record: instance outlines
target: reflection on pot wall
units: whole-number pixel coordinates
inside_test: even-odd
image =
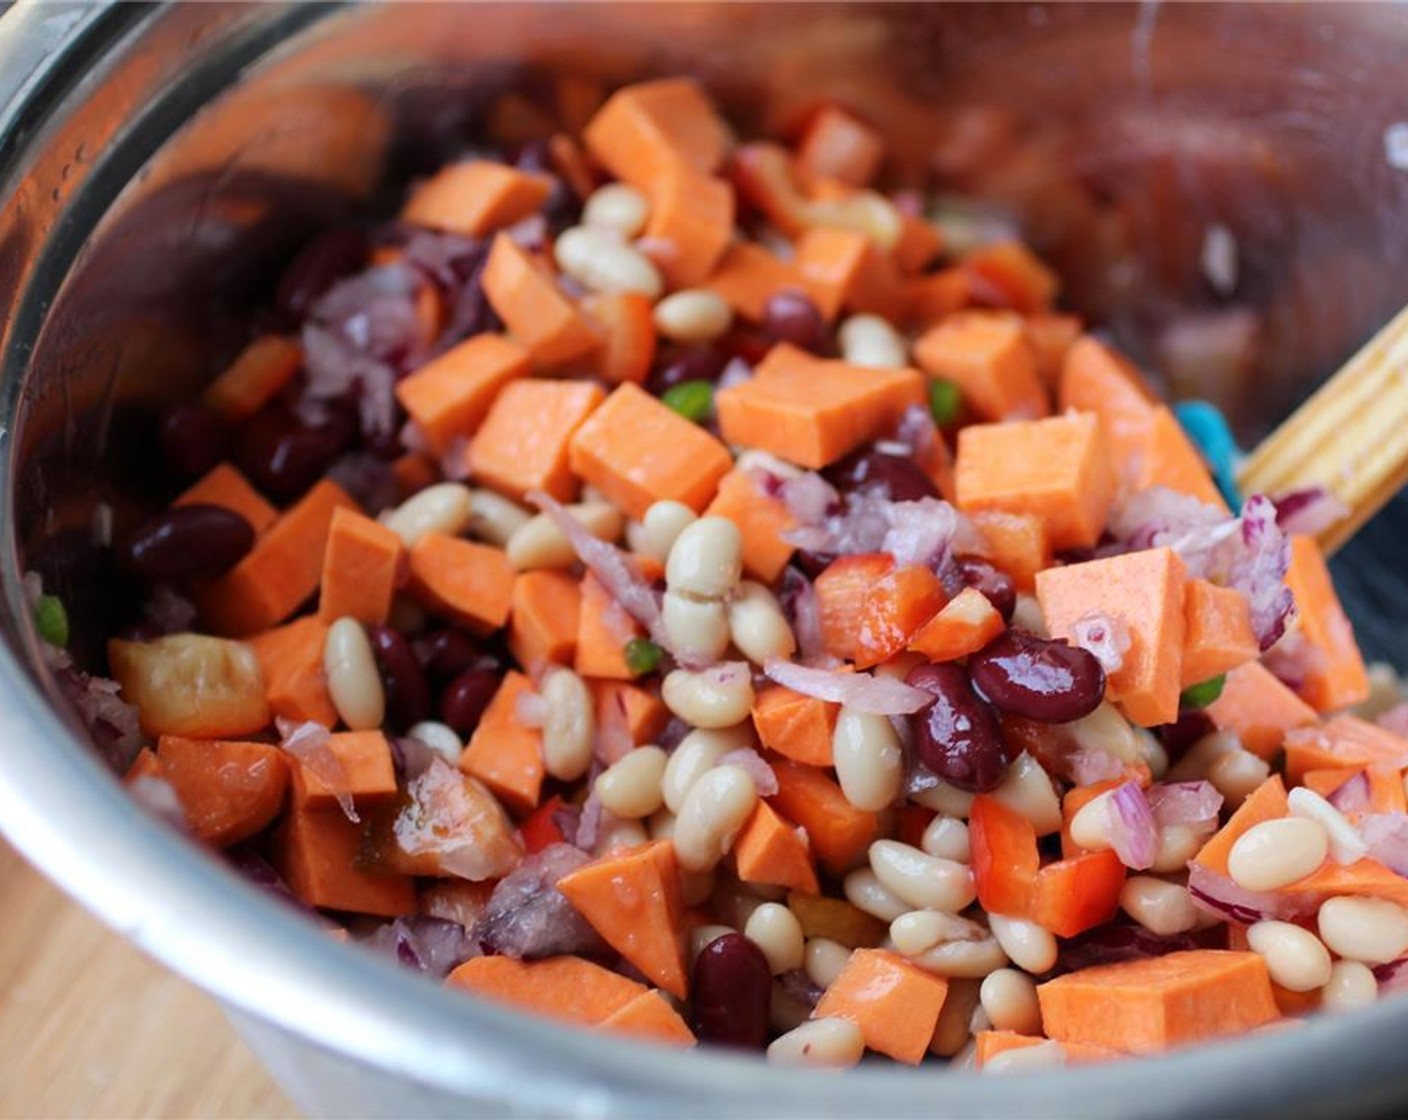
[[[424,6],[289,11],[203,4],[143,17],[158,28],[141,57],[102,71],[55,143],[83,158],[36,168],[0,217],[0,288],[34,293],[55,278],[29,269],[61,211],[70,223],[95,220],[124,182],[132,181],[84,247],[37,336],[18,423],[25,467],[17,514],[23,546],[85,620],[110,627],[133,609],[90,546],[96,500],[107,504],[117,533],[170,492],[154,453],[156,414],[218,369],[249,331],[250,315],[294,247],[318,228],[344,219],[354,203],[390,199],[389,186],[486,137],[512,145],[583,118],[603,85],[645,73],[696,72],[713,87],[741,125],[785,133],[820,99],[840,98],[893,136],[889,167],[897,187],[933,195],[955,242],[975,229],[1014,222],[1061,268],[1068,303],[1112,331],[1145,363],[1165,371],[1174,391],[1222,403],[1246,439],[1274,420],[1408,297],[1408,173],[1385,159],[1385,133],[1408,108],[1396,102],[1408,24],[1392,6],[1014,5],[718,5]],[[220,102],[196,114],[197,104],[236,76],[213,45],[313,24],[245,74]],[[133,178],[145,155],[188,115],[191,122]],[[17,322],[6,340],[11,353],[30,342]]]

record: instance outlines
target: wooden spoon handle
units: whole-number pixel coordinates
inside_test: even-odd
[[[1327,554],[1337,549],[1408,482],[1408,311],[1406,307],[1244,459],[1237,477],[1243,492],[1277,494],[1314,486],[1324,487],[1348,506],[1350,513],[1317,535]]]

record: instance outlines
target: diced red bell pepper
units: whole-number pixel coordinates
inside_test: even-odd
[[[565,841],[565,837],[553,818],[556,812],[565,806],[561,796],[554,795],[535,809],[518,827],[527,854],[536,853],[553,844]]]
[[[987,912],[1012,917],[1025,917],[1030,912],[1038,875],[1039,855],[1035,829],[1031,823],[993,798],[980,795],[974,799],[969,818],[969,829],[973,871],[979,900]]]
[[[1114,852],[1106,850],[1086,853],[1047,865],[1037,876],[1034,907],[1031,916],[1042,927],[1061,937],[1070,937],[1111,920],[1119,910],[1119,896],[1125,879],[1126,869]]]

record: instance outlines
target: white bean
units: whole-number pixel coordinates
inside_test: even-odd
[[[1059,1043],[1047,1040],[1033,1045],[1003,1051],[990,1059],[980,1068],[984,1075],[998,1075],[1056,1069],[1066,1066],[1066,1052]]]
[[[1262,785],[1270,775],[1270,767],[1266,761],[1243,749],[1238,749],[1221,753],[1207,767],[1207,780],[1222,794],[1227,805],[1233,808],[1239,806],[1251,793]]]
[[[863,1055],[865,1047],[863,1033],[849,1018],[825,1017],[806,1022],[778,1037],[766,1048],[767,1059],[774,1064],[818,1068],[846,1068],[856,1065]]]
[[[470,493],[470,506],[466,527],[467,532],[472,536],[504,548],[514,534],[532,519],[533,515],[521,506],[496,492],[485,489],[472,489]]]
[[[1172,824],[1161,827],[1158,832],[1158,842],[1155,858],[1150,870],[1157,873],[1166,874],[1184,870],[1206,841],[1208,835],[1188,825]]]
[[[653,301],[661,295],[664,285],[660,272],[646,256],[623,239],[616,231],[597,226],[576,226],[565,230],[556,238],[553,248],[554,259],[561,271],[589,291],[597,293],[638,293]]]
[[[1323,863],[1328,853],[1328,835],[1318,822],[1296,818],[1282,818],[1258,823],[1238,838],[1228,854],[1228,874],[1240,886],[1248,890],[1261,891],[1276,890],[1312,873]]]
[[[681,343],[701,343],[711,341],[727,332],[732,323],[733,313],[728,303],[716,293],[708,289],[683,289],[665,297],[654,307],[653,318],[656,331],[662,336]]]
[[[797,648],[795,636],[775,597],[768,589],[759,583],[745,580],[740,583],[738,594],[727,603],[727,615],[730,634],[734,644],[752,663],[760,665],[770,659],[789,660]]]
[[[847,900],[859,909],[885,922],[893,921],[913,907],[887,889],[870,868],[858,868],[849,872],[843,879],[843,891]]]
[[[723,599],[733,591],[741,577],[742,538],[737,526],[728,518],[711,516],[695,520],[681,530],[670,550],[666,565],[666,580],[668,589],[702,599]]]
[[[685,735],[669,756],[662,780],[662,792],[665,804],[672,813],[679,813],[689,788],[725,754],[751,746],[754,742],[751,725],[740,725],[732,728],[714,729],[698,729]]]
[[[577,557],[566,535],[546,514],[539,514],[531,518],[512,534],[505,547],[507,559],[516,570],[565,569],[575,565]],[[621,534],[623,518],[619,510],[607,503],[582,503],[565,507],[568,513],[598,539],[614,542]]]
[[[628,752],[599,776],[594,787],[603,808],[618,818],[632,820],[650,816],[664,804],[661,786],[668,759],[664,751],[656,745],[646,745]]]
[[[650,839],[645,829],[637,820],[607,820],[601,829],[592,853],[601,857],[611,853],[628,851],[644,846]]]
[[[1146,875],[1133,875],[1126,879],[1119,896],[1121,906],[1130,917],[1152,932],[1162,935],[1171,935],[1193,929],[1198,925],[1199,914],[1187,889],[1179,884]]]
[[[672,713],[695,727],[714,729],[734,726],[749,717],[754,701],[754,692],[750,672],[745,663],[725,662],[699,670],[675,669],[666,676],[662,685],[661,698]]]
[[[838,339],[843,358],[849,364],[869,368],[894,369],[906,367],[908,359],[904,340],[885,318],[871,314],[857,314],[846,318],[838,327]]]
[[[842,792],[851,804],[864,811],[879,811],[889,806],[899,795],[904,777],[904,757],[895,729],[887,717],[864,713],[842,706],[838,714],[833,735],[833,763]]]
[[[650,205],[646,196],[630,185],[620,182],[607,184],[594,190],[583,204],[582,221],[585,225],[613,230],[622,238],[633,238],[643,230],[649,218]]]
[[[980,979],[1009,963],[1007,956],[993,936],[975,940],[962,939],[945,942],[912,959],[917,966],[941,976]]]
[[[917,804],[946,816],[966,820],[970,815],[974,794],[939,780],[936,785],[911,795],[910,800]]]
[[[672,839],[677,819],[676,814],[665,807],[650,816],[646,823],[651,840]]]
[[[456,732],[446,724],[436,721],[421,721],[408,729],[407,737],[414,739],[432,749],[452,765],[457,764],[464,746]]]
[[[382,725],[385,709],[384,690],[369,640],[361,623],[351,617],[342,617],[332,623],[325,638],[323,662],[329,696],[342,722],[351,730],[374,730]]]
[[[1022,629],[1039,637],[1049,638],[1050,634],[1039,602],[1033,595],[1026,593],[1018,593],[1010,626]]]
[[[999,786],[990,795],[1032,824],[1040,837],[1059,831],[1063,822],[1060,800],[1055,787],[1045,769],[1027,753],[1023,752],[1013,761]]]
[[[459,482],[443,482],[426,487],[410,497],[394,510],[382,517],[383,523],[400,537],[404,545],[409,549],[426,534],[435,533],[456,536],[464,532],[470,522],[472,505],[471,490]]]
[[[1393,902],[1377,898],[1337,897],[1329,899],[1320,906],[1317,922],[1319,932],[1326,945],[1340,957],[1370,964],[1384,964],[1403,956],[1408,950],[1408,912]]]
[[[926,828],[921,839],[921,848],[929,855],[961,863],[969,863],[971,858],[969,826],[963,821],[943,816],[935,816]]]
[[[1335,962],[1332,966],[1330,979],[1322,990],[1321,999],[1322,1009],[1331,1012],[1349,1011],[1372,1004],[1378,1000],[1378,984],[1371,969],[1366,965],[1357,961],[1342,960]]]
[[[1329,838],[1331,856],[1342,865],[1351,863],[1367,854],[1367,847],[1356,829],[1344,815],[1322,796],[1307,787],[1298,787],[1291,790],[1288,796],[1289,815],[1316,821],[1324,828]]]
[[[913,910],[900,915],[891,921],[889,933],[896,950],[906,956],[918,956],[947,941],[981,939],[985,932],[977,924],[955,915],[933,910]]]
[[[1030,973],[1041,974],[1055,966],[1059,948],[1056,939],[1049,931],[1027,919],[989,914],[989,924],[995,939],[1003,950],[1017,966]]]
[[[1268,920],[1253,923],[1246,932],[1248,946],[1265,960],[1271,980],[1292,992],[1308,992],[1321,987],[1331,980],[1332,964],[1329,953],[1319,939],[1301,927],[1287,922]]]
[[[999,968],[983,979],[980,990],[980,1002],[994,1029],[1009,1030],[1024,1034],[1036,1034],[1040,1032],[1042,1023],[1036,988],[1031,978],[1019,971],[1008,968]]]
[[[828,988],[842,972],[850,960],[851,950],[844,945],[829,939],[817,937],[807,940],[805,948],[804,968],[810,980],[822,989]]]
[[[1193,744],[1177,763],[1173,764],[1166,775],[1166,780],[1173,782],[1205,779],[1208,775],[1208,769],[1215,759],[1228,752],[1242,749],[1240,739],[1234,731],[1220,730],[1204,736]]]
[[[1090,851],[1108,849],[1111,845],[1109,835],[1109,808],[1112,796],[1112,790],[1096,796],[1080,808],[1071,819],[1069,831],[1072,842],[1081,848]]]
[[[731,848],[734,840],[752,812],[758,798],[757,790],[750,775],[739,766],[716,766],[700,777],[688,791],[677,819],[673,840],[680,866],[689,871],[711,870]]]
[[[635,541],[630,541],[632,550],[639,554],[648,556],[664,564],[676,540],[686,527],[698,519],[692,509],[678,501],[665,499],[654,502],[647,510],[638,528]]]
[[[805,949],[803,932],[799,921],[787,906],[771,902],[764,902],[757,907],[748,918],[743,931],[763,952],[774,975],[803,967]]]
[[[543,676],[539,690],[546,707],[546,714],[542,732],[542,749],[545,768],[550,775],[564,781],[576,780],[586,773],[591,764],[595,719],[591,693],[582,678],[569,669],[554,666]]]
[[[976,894],[972,872],[966,865],[928,855],[919,849],[895,840],[878,840],[870,845],[869,859],[872,870],[887,889],[914,908],[934,909],[956,914],[974,901]]]
[[[662,623],[671,649],[687,660],[705,664],[718,660],[727,649],[730,638],[730,629],[725,606],[721,601],[696,599],[673,591],[667,591],[663,597],[662,610]]]
[[[1109,701],[1104,701],[1089,715],[1063,726],[1063,731],[1071,735],[1079,749],[1103,752],[1127,762],[1137,762],[1141,756],[1134,727]]]

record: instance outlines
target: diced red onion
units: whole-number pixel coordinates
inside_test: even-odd
[[[1330,793],[1327,799],[1332,806],[1342,813],[1346,814],[1366,812],[1369,808],[1371,792],[1369,779],[1366,772],[1360,771]]]
[[[1291,535],[1316,535],[1347,517],[1351,512],[1348,506],[1336,496],[1323,487],[1315,486],[1282,494],[1273,499],[1276,507],[1277,523],[1284,533]]]
[[[794,477],[783,478],[778,487],[778,495],[792,516],[803,526],[817,525],[840,509],[840,498],[836,490],[820,475],[813,472],[804,472]]]
[[[582,804],[574,841],[576,847],[589,854],[595,847],[602,831],[604,809],[594,784],[592,789]]]
[[[1400,958],[1389,963],[1372,967],[1372,971],[1379,986],[1380,995],[1402,990],[1408,987],[1408,958]]]
[[[1120,779],[1126,775],[1126,766],[1122,760],[1106,751],[1087,748],[1081,748],[1069,754],[1066,759],[1068,776],[1075,785],[1083,786],[1096,784],[1100,782]]]
[[[168,585],[159,584],[151,588],[142,605],[142,617],[165,634],[189,632],[194,629],[198,615],[195,605],[187,598]]]
[[[1359,823],[1359,833],[1367,849],[1368,856],[1401,876],[1408,877],[1408,814],[1398,813],[1366,815]]]
[[[720,375],[716,387],[719,391],[750,382],[754,376],[754,368],[746,361],[739,357],[733,357],[725,365]]]
[[[383,510],[396,505],[399,494],[397,481],[390,463],[384,458],[365,452],[354,452],[342,456],[328,469],[327,477],[342,487],[368,515],[374,516]]]
[[[55,674],[56,682],[92,735],[95,742],[120,772],[125,772],[141,748],[143,741],[137,708],[122,699],[120,685],[115,680],[90,675],[75,668],[68,653],[47,643],[41,643],[41,654]]]
[[[362,939],[361,943],[403,965],[441,980],[459,964],[481,954],[478,946],[459,923],[423,915],[412,915],[398,918],[379,926],[369,935]]]
[[[471,932],[471,938],[485,950],[518,959],[530,960],[567,954],[602,955],[607,945],[555,886],[562,877],[590,862],[590,856],[570,844],[556,843],[528,856],[496,885],[485,908]]]
[[[296,722],[279,716],[275,722],[281,738],[280,746],[332,791],[342,811],[349,821],[359,824],[360,818],[355,809],[351,796],[344,792],[348,784],[347,772],[341,760],[330,748],[331,731],[316,721]]]
[[[546,216],[539,212],[522,219],[505,230],[506,234],[517,244],[528,250],[537,250],[546,247],[548,236],[548,226]]]
[[[595,727],[594,756],[608,767],[636,748],[625,705],[624,694],[618,691],[612,694],[612,701],[601,708]]]
[[[729,752],[719,758],[715,765],[720,766],[732,765],[744,770],[751,778],[760,796],[769,797],[777,793],[779,788],[775,773],[770,765],[753,748],[742,748]]]
[[[1408,737],[1408,702],[1398,704],[1379,715],[1375,721],[1377,725],[1399,736]]]
[[[184,809],[174,788],[165,778],[151,774],[143,774],[129,782],[127,788],[132,797],[145,809],[165,823],[182,831],[186,830],[187,824]]]
[[[1145,793],[1156,825],[1161,828],[1172,826],[1216,826],[1224,799],[1222,794],[1207,780],[1155,783]]]
[[[834,660],[826,652],[822,631],[819,601],[812,583],[797,569],[790,567],[784,571],[780,599],[789,616],[797,642],[800,658],[804,663],[815,666],[833,664]]]
[[[1108,836],[1112,848],[1125,866],[1135,870],[1145,870],[1152,866],[1158,847],[1158,833],[1153,814],[1141,788],[1133,782],[1127,782],[1114,790],[1108,804],[1107,822]]]
[[[841,703],[858,712],[881,715],[907,715],[918,711],[934,702],[932,694],[891,677],[880,677],[864,672],[844,672],[821,669],[770,659],[764,664],[764,672],[772,680],[799,693],[831,702]]]
[[[429,769],[434,760],[443,756],[423,741],[409,736],[390,737],[390,741],[394,766],[403,783],[413,780]]]
[[[1089,612],[1073,623],[1071,629],[1071,638],[1074,644],[1086,650],[1096,657],[1107,674],[1113,674],[1121,668],[1131,643],[1129,631],[1123,620],[1101,612]]]
[[[1313,912],[1319,902],[1280,893],[1251,891],[1239,886],[1228,876],[1212,871],[1200,863],[1189,864],[1188,890],[1194,901],[1210,912],[1226,919],[1248,925],[1264,919],[1291,920],[1307,910]]]
[[[893,556],[897,565],[933,567],[950,551],[957,535],[962,517],[952,505],[939,499],[927,497],[914,501],[890,503],[886,511],[889,525],[881,544],[881,550]]]

